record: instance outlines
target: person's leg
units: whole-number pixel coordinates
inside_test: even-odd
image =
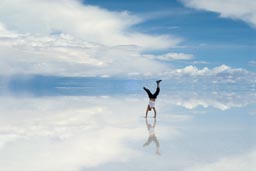
[[[161,81],[162,80],[158,80],[157,82],[156,80],[157,86],[155,93],[153,95],[154,98],[158,98],[157,97],[160,91],[160,85],[159,85]]]
[[[143,88],[146,92],[147,93],[149,98],[152,98],[153,95],[152,94],[149,89],[148,89],[144,87]]]
[[[160,91],[160,87],[157,87],[155,93],[153,95],[154,98],[156,99]]]

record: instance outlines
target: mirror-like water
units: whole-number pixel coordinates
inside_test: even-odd
[[[256,138],[255,134],[256,112],[255,104],[256,100],[256,92],[251,90],[245,91],[178,91],[170,90],[164,83],[156,103],[157,119],[152,119],[153,113],[149,113],[149,119],[144,118],[146,108],[148,100],[142,89],[130,94],[112,92],[87,96],[68,95],[50,95],[38,96],[24,95],[28,92],[17,95],[1,95],[0,100],[0,170],[7,171],[75,171],[136,170],[197,171],[251,171],[256,169]],[[134,84],[133,82],[129,84],[139,86],[143,83]],[[70,91],[80,91],[75,89],[69,87]]]

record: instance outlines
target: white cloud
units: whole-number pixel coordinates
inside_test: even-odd
[[[135,30],[131,27],[144,21],[144,19],[126,11],[120,12],[111,11],[94,6],[83,4],[77,0],[59,0],[55,1],[35,0],[14,0],[10,1],[2,1],[0,4],[0,46],[1,57],[0,68],[1,75],[26,74],[60,75],[71,76],[102,76],[124,75],[126,76],[137,75],[152,76],[169,69],[163,63],[150,59],[146,58],[141,54],[145,50],[160,50],[176,46],[182,39],[167,35],[151,35],[142,33]]]
[[[201,68],[203,69],[198,69],[196,66],[190,65],[180,69],[176,69],[173,73],[175,75],[183,75],[200,76],[214,76],[219,75],[224,73],[231,76],[236,74],[239,75],[244,75],[249,74],[249,71],[246,70],[241,68],[231,68],[231,67],[224,64],[210,69],[207,67]]]
[[[1,38],[8,37],[15,37],[16,35],[17,34],[13,33],[5,28],[5,27],[0,21],[0,36]]]
[[[173,91],[171,91],[167,88],[171,87],[168,83],[166,87],[163,87],[164,91],[169,92],[167,95],[161,94],[161,99],[158,99],[161,101],[161,105],[164,105],[160,107],[165,109],[165,105],[170,106],[171,104],[177,106],[181,106],[187,109],[193,110],[199,108],[199,107],[208,108],[213,108],[224,111],[234,108],[241,108],[246,106],[252,104],[256,103],[256,99],[255,95],[256,94],[251,91],[247,90],[249,91],[245,93],[237,93],[236,91],[228,92],[222,92],[222,85],[219,87],[211,83],[208,85],[204,85],[207,86],[212,90],[209,93],[208,90],[204,90],[200,85],[193,85],[195,86],[195,90],[194,90],[183,92],[183,88],[182,85],[174,85],[179,86],[178,90]],[[171,85],[174,86],[173,83]],[[187,84],[189,83],[185,83],[183,84]],[[171,99],[169,98],[172,97]]]
[[[126,11],[120,12],[114,12],[94,6],[86,5],[77,0],[59,0],[55,1],[35,0],[13,0],[11,1],[2,1],[0,4],[0,21],[10,30],[20,33],[27,33],[48,35],[55,32],[60,32],[74,36],[88,42],[103,44],[108,46],[125,45],[135,45],[147,49],[161,49],[174,46],[181,41],[180,39],[166,35],[153,36],[137,32],[130,27],[144,21],[143,19],[137,16],[130,14]]]
[[[180,60],[190,60],[194,57],[193,56],[192,54],[178,53],[166,53],[168,54],[158,55],[144,55],[149,58],[161,60],[165,61]]]
[[[0,6],[0,50],[1,54],[0,71],[1,75],[24,74],[60,75],[71,76],[99,76],[103,77],[120,76],[126,76],[130,77],[137,76],[157,76],[170,77],[179,75],[204,76],[215,75],[219,73],[242,74],[247,70],[238,69],[234,69],[224,65],[211,69],[207,68],[199,69],[192,65],[181,69],[174,69],[167,65],[164,61],[169,60],[189,60],[193,59],[193,54],[177,53],[169,53],[162,55],[143,55],[144,50],[150,49],[150,50],[167,48],[175,46],[182,40],[178,38],[172,38],[166,35],[153,36],[135,31],[131,27],[144,21],[144,19],[126,12],[114,12],[94,6],[83,5],[80,1],[72,0],[45,1],[41,0],[14,0],[10,1],[1,1]]]
[[[179,82],[182,81],[183,83],[187,83],[192,84],[201,82],[202,85],[206,85],[210,83],[216,84],[227,83],[249,83],[247,84],[255,83],[255,79],[251,78],[256,78],[256,74],[245,69],[241,68],[233,68],[224,64],[222,64],[222,65],[211,68],[205,67],[201,68],[201,69],[193,65],[189,65],[184,67],[185,68],[179,68],[177,69],[173,68],[161,73],[161,77],[168,79],[170,78],[175,79]]]
[[[248,171],[255,170],[256,168],[255,159],[256,161],[256,152],[255,150],[251,150],[253,151],[240,155],[223,158],[215,162],[202,164],[198,164],[193,167],[187,169],[184,171],[215,171],[219,170],[232,171]]]
[[[0,166],[0,170],[11,171],[19,170],[24,171],[31,171],[36,170],[41,171],[72,170],[76,171],[85,168],[93,168],[108,163],[114,162],[121,163],[140,156],[142,152],[135,147],[128,145],[131,141],[139,144],[138,147],[142,147],[143,143],[148,136],[148,134],[144,119],[138,119],[139,116],[138,111],[144,111],[147,99],[140,99],[128,97],[52,97],[39,98],[27,97],[20,98],[7,96],[9,97],[0,97],[0,102],[5,102],[0,107],[0,152],[0,160],[4,162]],[[179,136],[179,129],[172,125],[159,125],[157,129],[162,129],[162,132],[157,135],[161,137],[171,136],[173,137]],[[175,115],[173,121],[182,122],[179,118]]]
[[[252,66],[256,66],[256,61],[254,60],[252,60],[247,63]]]
[[[207,68],[199,69],[192,65],[179,69],[171,68],[162,62],[161,60],[190,60],[194,55],[179,53],[170,53],[163,55],[143,55],[139,47],[133,46],[108,46],[94,43],[90,43],[76,38],[71,35],[65,34],[51,35],[45,36],[33,34],[20,34],[8,32],[8,36],[2,37],[0,39],[0,50],[2,54],[0,57],[0,70],[2,75],[21,74],[37,74],[54,75],[77,76],[98,76],[107,77],[115,75],[136,76],[161,76],[169,78],[175,76],[181,76],[185,75],[196,76],[211,76],[225,73],[231,76],[235,74],[236,76],[248,74],[249,73],[246,69],[232,68],[226,65],[218,66],[212,69]],[[160,62],[154,59],[161,59]]]
[[[216,0],[212,1],[204,0],[181,0],[186,6],[191,7],[197,9],[205,10],[213,12],[219,13],[221,17],[236,19],[238,19],[248,23],[254,27],[256,27],[256,2],[251,0]]]
[[[177,74],[182,74],[197,75],[205,75],[208,71],[209,73],[209,69],[206,67],[200,70],[196,67],[191,65],[189,66],[184,67],[186,68],[178,69],[176,70]]]
[[[205,64],[206,65],[210,63],[206,61],[192,61],[194,62],[190,62],[195,65],[198,64]]]
[[[2,75],[21,74],[39,74],[54,75],[77,76],[94,76],[111,75],[109,76],[118,75],[130,75],[130,73],[138,73],[138,75],[153,75],[158,73],[167,69],[165,65],[159,62],[143,57],[139,48],[135,46],[108,46],[94,43],[90,43],[66,34],[43,36],[39,35],[21,34],[16,34],[11,37],[4,37],[0,38],[0,50],[2,54],[1,56],[0,69]]]

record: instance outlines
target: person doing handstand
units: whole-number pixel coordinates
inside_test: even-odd
[[[146,110],[146,114],[145,118],[147,118],[148,112],[149,110],[150,112],[152,108],[154,111],[154,118],[156,118],[156,114],[155,103],[157,97],[160,91],[160,87],[159,85],[162,80],[158,80],[157,82],[156,80],[157,86],[156,90],[154,94],[151,93],[150,90],[145,87],[142,88],[146,91],[146,92],[148,95],[149,99],[149,103]]]

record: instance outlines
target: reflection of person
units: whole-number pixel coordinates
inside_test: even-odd
[[[154,94],[151,93],[150,90],[145,87],[142,88],[146,91],[146,92],[148,95],[149,99],[149,103],[146,110],[146,114],[145,118],[147,118],[148,112],[149,110],[150,112],[152,108],[154,111],[154,118],[156,118],[156,112],[155,105],[155,101],[160,91],[160,87],[159,85],[162,80],[158,80],[157,82],[156,80],[157,86],[156,90]]]
[[[159,150],[160,146],[159,142],[155,134],[154,129],[156,125],[156,120],[154,117],[154,123],[152,127],[152,125],[148,123],[148,119],[146,117],[146,124],[149,134],[148,140],[144,143],[143,147],[147,146],[153,141],[155,143],[156,147],[156,154],[160,155],[160,154]]]

